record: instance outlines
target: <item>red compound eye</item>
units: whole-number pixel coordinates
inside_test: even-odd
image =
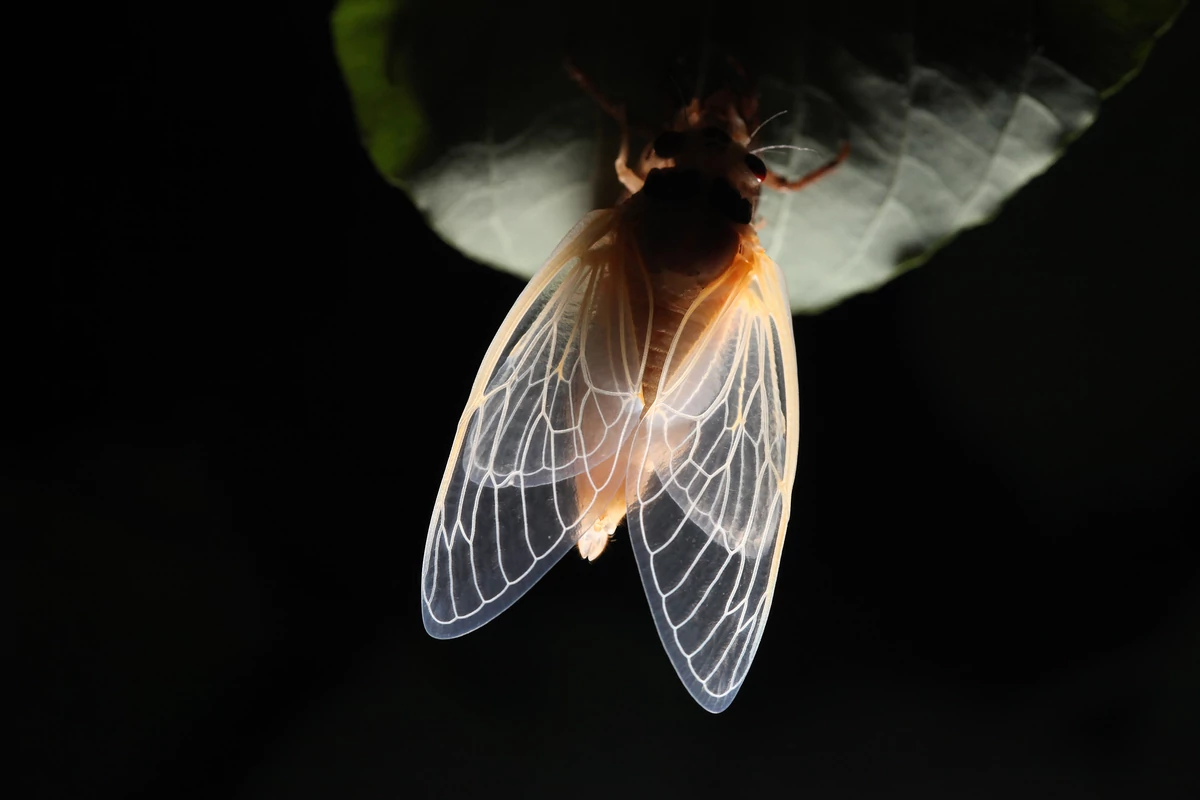
[[[761,182],[765,180],[767,173],[767,169],[762,159],[752,153],[748,153],[745,157],[745,163],[747,167],[756,178]]]

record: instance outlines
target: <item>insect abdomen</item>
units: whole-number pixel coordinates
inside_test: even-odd
[[[743,283],[733,271],[742,271],[745,266],[742,259],[735,259],[728,269],[706,285],[693,278],[667,273],[649,276],[653,306],[649,321],[647,356],[643,375],[642,392],[645,407],[649,408],[657,397],[664,372],[672,374],[685,364],[691,352],[708,327],[713,324],[727,304],[731,293],[737,291]]]

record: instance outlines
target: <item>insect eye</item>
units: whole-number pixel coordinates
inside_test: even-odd
[[[753,153],[747,153],[745,157],[745,163],[747,167],[756,178],[760,182],[764,181],[767,174],[767,170],[764,161]]]
[[[667,131],[660,134],[655,140],[653,148],[656,154],[662,158],[672,158],[682,151],[685,141],[685,137],[683,133],[676,131]]]

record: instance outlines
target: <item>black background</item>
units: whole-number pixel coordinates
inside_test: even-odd
[[[46,125],[48,211],[57,228],[27,265],[42,287],[20,301],[32,322],[12,346],[0,464],[0,502],[19,547],[12,578],[19,629],[21,763],[32,768],[28,796],[280,797],[749,796],[768,791],[811,797],[1183,797],[1200,736],[1200,596],[1196,548],[1200,387],[1200,273],[1196,268],[1198,15],[1190,11],[1060,163],[1021,192],[992,225],[965,234],[918,271],[796,326],[802,387],[801,464],[778,592],[754,670],[728,713],[708,716],[685,693],[660,647],[627,545],[619,539],[595,565],[569,557],[508,614],[464,640],[435,642],[422,631],[416,593],[427,520],[461,406],[490,337],[521,288],[519,281],[465,261],[426,230],[404,196],[378,178],[361,148],[331,49],[325,7],[251,20],[235,7],[192,10],[95,13],[48,61],[72,66],[43,101],[63,123]]]

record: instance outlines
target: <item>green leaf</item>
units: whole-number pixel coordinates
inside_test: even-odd
[[[651,137],[695,84],[738,80],[738,63],[757,84],[763,119],[780,110],[788,113],[765,126],[755,143],[795,145],[816,150],[766,152],[768,163],[785,175],[800,176],[825,161],[848,139],[852,156],[831,175],[795,194],[763,193],[761,242],[785,271],[794,311],[811,313],[876,287],[923,261],[961,230],[990,220],[1007,198],[1057,159],[1066,145],[1093,123],[1102,99],[1138,72],[1154,42],[1184,6],[1183,0],[1054,0],[1036,8],[1013,2],[885,2],[851,0],[815,5],[767,0],[752,7],[681,0],[616,0],[604,4],[533,1],[516,10],[487,0],[342,0],[333,14],[334,39],[366,146],[381,173],[406,190],[440,236],[474,259],[528,278],[584,212],[616,202],[616,125],[566,77],[562,57],[567,53],[605,94],[626,105],[634,128]]]
[[[336,52],[352,98],[365,145],[373,161],[386,176],[402,175],[420,151],[426,137],[425,118],[413,91],[403,38],[392,34],[403,21],[404,0],[355,0],[339,3],[331,17]]]

